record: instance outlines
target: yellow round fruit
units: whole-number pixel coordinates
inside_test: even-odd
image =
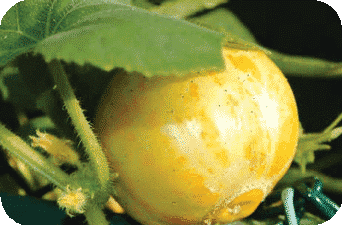
[[[147,78],[137,73],[121,73],[114,77],[98,108],[95,127],[113,172],[120,173],[114,185],[116,199],[131,216],[143,224],[178,224],[227,223],[245,218],[253,212],[287,171],[293,159],[298,139],[299,125],[296,103],[291,89],[285,77],[273,62],[262,51],[240,50],[223,47],[223,53],[226,69],[223,73],[194,73],[182,78],[173,76]]]

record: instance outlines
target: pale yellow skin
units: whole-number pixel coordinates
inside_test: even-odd
[[[117,200],[129,214],[143,224],[179,224],[226,223],[244,218],[252,213],[287,171],[293,159],[298,139],[299,125],[297,109],[294,97],[287,80],[273,62],[262,51],[247,51],[224,48],[223,53],[227,70],[222,73],[191,74],[185,78],[169,77],[146,78],[136,73],[122,73],[114,78],[99,107],[95,129],[99,136],[112,170],[120,174],[114,185]]]

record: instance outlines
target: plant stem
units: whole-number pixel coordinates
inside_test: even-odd
[[[93,206],[88,208],[85,213],[86,218],[89,225],[107,225],[110,223],[106,220],[104,212],[97,206],[95,205]]]
[[[342,119],[342,112],[327,128],[323,131],[323,133],[330,132],[334,127],[335,129],[335,127]]]
[[[21,160],[26,164],[30,166],[53,183],[59,188],[64,191],[66,191],[66,185],[72,183],[72,181],[69,176],[57,167],[50,163],[46,160],[38,153],[19,137],[10,131],[3,125],[0,122],[0,144],[12,154]]]
[[[79,135],[89,157],[90,157],[90,161],[95,171],[96,175],[99,180],[101,187],[101,189],[105,189],[108,181],[109,181],[109,169],[106,158],[99,143],[83,113],[83,112],[69,82],[66,74],[60,61],[56,60],[52,60],[49,64],[49,68],[53,76],[55,83],[63,101],[67,111],[76,130],[78,135]]]
[[[268,49],[268,50],[273,53],[268,55],[276,64],[281,70],[285,74],[289,76],[315,77],[333,78],[337,78],[342,77],[342,62],[332,62],[316,58],[290,55],[281,53],[274,50]]]

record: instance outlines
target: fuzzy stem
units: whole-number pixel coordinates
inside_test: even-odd
[[[16,157],[23,161],[23,162],[31,167],[49,180],[59,188],[64,191],[67,191],[66,186],[72,182],[68,175],[61,170],[57,167],[53,165],[46,160],[19,137],[10,131],[3,125],[0,122],[0,144],[12,154]]]
[[[108,181],[109,181],[109,169],[106,158],[99,143],[92,130],[88,122],[85,117],[77,99],[69,82],[66,74],[60,61],[56,60],[52,60],[49,64],[49,68],[53,76],[55,83],[63,101],[67,111],[76,130],[78,135],[79,135],[89,157],[92,165],[99,180],[102,189],[105,189]]]
[[[87,221],[89,225],[107,225],[110,223],[106,220],[104,212],[98,207],[100,206],[95,205],[86,210],[85,214]]]

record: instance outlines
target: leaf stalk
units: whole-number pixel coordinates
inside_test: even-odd
[[[52,60],[49,64],[49,68],[53,76],[55,83],[63,101],[66,109],[71,118],[71,120],[83,144],[90,159],[90,163],[91,163],[94,169],[102,190],[106,188],[107,183],[109,180],[109,169],[106,158],[98,141],[83,113],[83,111],[77,99],[69,82],[66,74],[62,65],[60,61],[56,60]]]

